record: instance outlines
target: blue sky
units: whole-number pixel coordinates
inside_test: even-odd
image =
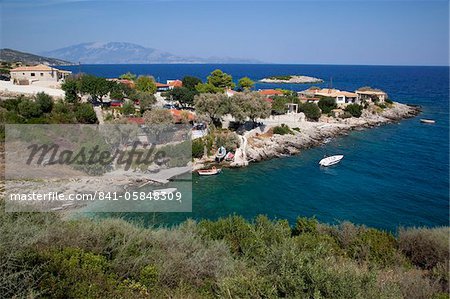
[[[1,46],[36,53],[90,41],[122,41],[135,43],[180,55],[242,57],[277,63],[419,65],[449,65],[449,1],[327,1],[122,1],[96,1],[46,0],[42,1],[12,0],[1,0]]]

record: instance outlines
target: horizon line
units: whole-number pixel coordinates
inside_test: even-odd
[[[90,65],[127,65],[306,65],[329,66],[375,66],[398,67],[450,67],[450,65],[432,64],[420,64],[416,65],[410,64],[356,64],[351,63],[347,64],[339,63],[284,63],[272,62],[250,63],[228,63],[213,62],[209,63],[77,63],[62,65],[58,66],[67,66]],[[46,58],[51,58],[50,56]]]

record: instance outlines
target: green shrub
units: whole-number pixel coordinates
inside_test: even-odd
[[[86,252],[80,249],[74,248],[65,248],[60,251],[59,250],[45,251],[42,254],[43,261],[46,265],[45,270],[46,275],[43,278],[40,284],[40,288],[43,293],[54,298],[62,298],[66,297],[71,298],[92,298],[104,296],[106,291],[111,292],[115,281],[109,278],[106,272],[108,264],[105,258],[101,256]]]
[[[397,262],[402,262],[397,253],[397,246],[396,241],[393,235],[389,233],[369,228],[371,229],[366,229],[359,233],[359,234],[355,241],[350,245],[349,252],[350,256],[359,261],[363,261],[370,262],[376,265],[386,266],[395,264]]]
[[[352,114],[348,113],[350,112],[344,111],[345,112],[341,114],[340,117],[341,119],[345,119],[353,117],[352,116]]]
[[[273,134],[283,135],[290,134],[294,134],[290,128],[284,124],[281,124],[281,126],[277,126],[273,128]]]
[[[76,118],[79,123],[88,124],[93,124],[97,122],[97,117],[93,108],[91,104],[87,103],[80,103],[75,106],[75,114]]]
[[[4,108],[9,111],[13,111],[14,112],[19,113],[18,105],[23,101],[29,100],[22,96],[18,96],[20,97],[8,99],[1,101],[0,102],[0,107]]]
[[[128,100],[123,104],[122,111],[123,115],[127,115],[126,116],[130,115],[134,115],[135,111],[134,103],[132,101]]]
[[[396,279],[403,297],[403,298],[414,299],[424,299],[435,298],[437,297],[432,296],[439,293],[439,287],[436,282],[433,281],[428,278],[421,272],[417,270],[414,269],[406,271],[401,271]]]
[[[362,114],[363,107],[357,104],[350,104],[346,106],[345,111],[346,111],[352,115],[354,117],[355,117],[359,118]]]
[[[416,229],[400,229],[399,234],[399,249],[410,259],[413,264],[425,269],[430,269],[434,267],[439,263],[446,264],[450,260],[449,251],[449,229],[442,227],[443,228],[425,229],[418,228]]]
[[[140,277],[140,282],[145,286],[146,286],[148,290],[152,290],[156,285],[158,282],[159,275],[156,267],[152,265],[147,265],[141,270]]]
[[[321,112],[319,108],[316,104],[312,103],[304,103],[299,106],[300,113],[301,112],[303,112],[308,119],[316,121],[320,118],[321,114]]]
[[[201,138],[197,138],[192,141],[192,157],[195,158],[200,158],[203,156],[204,152],[204,144]]]
[[[52,111],[53,105],[53,99],[50,95],[43,93],[45,92],[41,92],[36,94],[36,102],[40,107],[43,113],[48,113]]]
[[[292,232],[293,235],[298,235],[304,233],[313,233],[317,232],[318,221],[314,218],[301,217],[297,217],[296,224]]]
[[[18,105],[18,111],[20,115],[27,119],[40,117],[42,115],[42,111],[40,105],[37,103],[30,100],[22,100]]]
[[[389,233],[348,223],[332,226],[318,223],[315,219],[300,217],[292,233],[287,220],[271,220],[265,216],[259,216],[250,222],[239,216],[231,216],[214,221],[206,220],[199,223],[190,220],[171,228],[147,228],[119,219],[92,220],[79,218],[71,220],[62,220],[52,213],[6,213],[4,201],[0,200],[0,287],[2,297],[31,298],[36,297],[53,298],[296,298],[445,298],[448,291],[448,264],[439,262],[429,271],[402,263],[403,256],[398,252],[395,238]],[[442,232],[424,229],[405,230],[400,243],[409,254],[416,239],[423,255],[425,243],[439,252],[448,240],[448,228],[442,228]],[[398,254],[401,261],[392,262],[391,257]],[[440,245],[435,244],[437,238]]]
[[[216,148],[218,148],[222,146],[226,148],[227,151],[235,151],[239,146],[240,142],[237,134],[233,132],[231,132],[225,131],[227,132],[223,132],[216,135],[216,139],[215,142]]]
[[[393,104],[393,101],[392,100],[387,98],[386,100],[385,98],[385,102],[388,104]]]
[[[321,98],[318,103],[318,107],[323,111],[321,112],[327,114],[331,112],[332,110],[337,108],[337,106],[336,102],[334,98]]]
[[[199,226],[203,235],[214,240],[225,240],[230,247],[231,252],[238,255],[246,253],[247,245],[251,241],[254,234],[250,224],[241,216],[230,216],[230,217],[218,219],[217,221],[203,220],[199,223]]]

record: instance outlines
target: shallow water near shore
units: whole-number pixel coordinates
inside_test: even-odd
[[[318,77],[327,81],[333,76],[333,87],[345,90],[351,90],[368,85],[387,91],[391,99],[404,103],[422,105],[423,113],[417,117],[396,123],[360,131],[353,131],[347,136],[335,138],[325,145],[302,151],[299,155],[252,164],[248,168],[236,169],[225,169],[219,176],[203,177],[193,176],[193,213],[125,214],[125,218],[141,221],[147,224],[158,224],[169,225],[179,223],[188,218],[201,219],[214,219],[231,214],[238,214],[250,219],[259,214],[265,214],[273,218],[286,218],[293,224],[297,216],[315,216],[321,221],[332,223],[345,220],[393,231],[399,226],[432,226],[449,225],[449,67],[338,66],[266,65],[121,65],[117,66],[82,66],[82,71],[98,75],[113,77],[129,71],[141,74],[152,74],[161,81],[191,75],[203,77],[216,68],[220,68],[238,78],[245,76],[255,79],[273,75],[297,74]],[[340,164],[327,168],[319,168],[318,163],[323,155],[344,154],[344,160]],[[311,85],[290,85],[258,84],[256,88],[269,88],[278,87],[302,90]],[[420,124],[419,118],[436,119],[436,125]],[[328,86],[329,82],[324,82],[318,86]]]

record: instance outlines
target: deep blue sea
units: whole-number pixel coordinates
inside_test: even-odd
[[[167,79],[180,79],[187,74],[204,78],[217,67],[232,75],[235,80],[246,75],[254,80],[274,75],[302,74],[324,79],[322,86],[329,86],[331,78],[334,88],[352,91],[362,86],[370,86],[385,90],[394,101],[421,105],[424,111],[420,116],[396,123],[362,131],[355,131],[346,136],[337,138],[323,146],[302,151],[299,155],[257,163],[241,169],[225,169],[221,175],[213,177],[203,177],[193,176],[193,213],[129,214],[124,217],[140,220],[146,223],[171,224],[178,223],[188,218],[201,219],[213,219],[231,214],[238,214],[250,219],[259,214],[265,214],[272,218],[286,218],[293,224],[297,216],[314,216],[321,221],[332,223],[347,220],[360,224],[395,231],[398,226],[440,226],[449,224],[449,67],[385,66],[298,65],[84,65],[65,67],[75,72],[83,72],[106,77],[116,77],[128,71],[138,74],[150,74],[163,83]],[[344,160],[336,166],[326,169],[319,168],[317,162],[326,154],[345,154]],[[257,84],[255,88],[268,88],[281,87],[286,89],[303,90],[311,85],[291,85]],[[429,118],[437,120],[433,126],[419,123],[419,118]]]

